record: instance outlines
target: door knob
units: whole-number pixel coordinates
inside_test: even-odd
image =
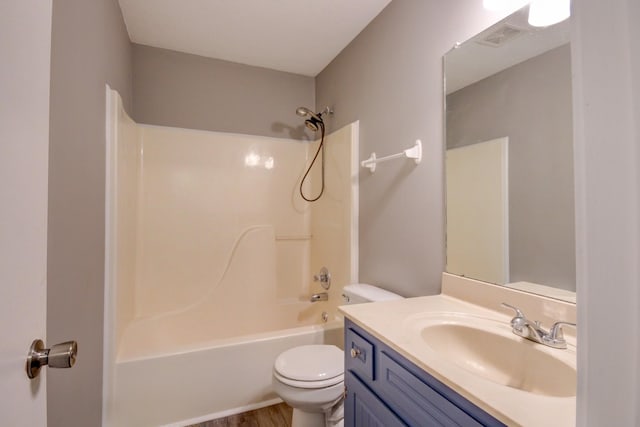
[[[77,345],[76,341],[70,341],[54,345],[50,349],[44,348],[43,340],[35,339],[32,344],[27,358],[26,369],[27,374],[30,379],[36,378],[39,374],[40,368],[47,365],[53,368],[71,368],[75,363],[77,355]]]

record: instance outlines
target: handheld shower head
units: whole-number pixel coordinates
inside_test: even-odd
[[[320,119],[318,120],[313,117],[309,119],[305,120],[305,126],[310,130],[316,133],[319,129],[319,125],[324,122]]]

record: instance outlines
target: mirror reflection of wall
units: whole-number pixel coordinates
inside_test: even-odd
[[[503,276],[474,273],[472,263],[462,260],[449,248],[451,229],[469,225],[469,219],[477,220],[479,208],[466,206],[467,212],[456,212],[456,205],[449,202],[452,197],[478,199],[478,192],[493,192],[493,189],[467,188],[463,190],[450,188],[449,182],[453,182],[452,171],[447,170],[447,230],[447,272],[491,282],[528,288],[529,284],[550,286],[553,296],[561,296],[562,290],[575,291],[575,262],[571,68],[567,22],[540,30],[530,28],[522,18],[527,9],[514,14],[445,55],[445,71],[448,89],[446,99],[446,140],[448,157],[455,149],[501,138],[508,138],[507,161],[508,178],[505,213],[507,226],[503,258],[508,265]],[[465,254],[467,260],[477,259],[496,249],[501,236],[482,244],[475,240],[474,252]],[[472,227],[498,228],[494,222],[476,222]],[[496,33],[503,37],[496,45],[487,44],[487,39],[496,40]]]

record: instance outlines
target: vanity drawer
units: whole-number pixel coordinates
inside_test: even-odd
[[[379,376],[376,388],[378,393],[394,411],[402,413],[405,420],[411,425],[448,426],[465,426],[474,427],[483,425],[420,379],[390,357],[386,352],[382,351],[379,355]]]
[[[345,369],[354,373],[364,379],[375,380],[374,371],[374,345],[351,328],[346,328],[345,333],[345,350],[346,356]]]

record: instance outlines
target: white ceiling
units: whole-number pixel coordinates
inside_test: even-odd
[[[130,39],[135,43],[174,50],[256,66],[310,76],[315,76],[339,54],[382,10],[392,0],[176,0],[119,0]]]

